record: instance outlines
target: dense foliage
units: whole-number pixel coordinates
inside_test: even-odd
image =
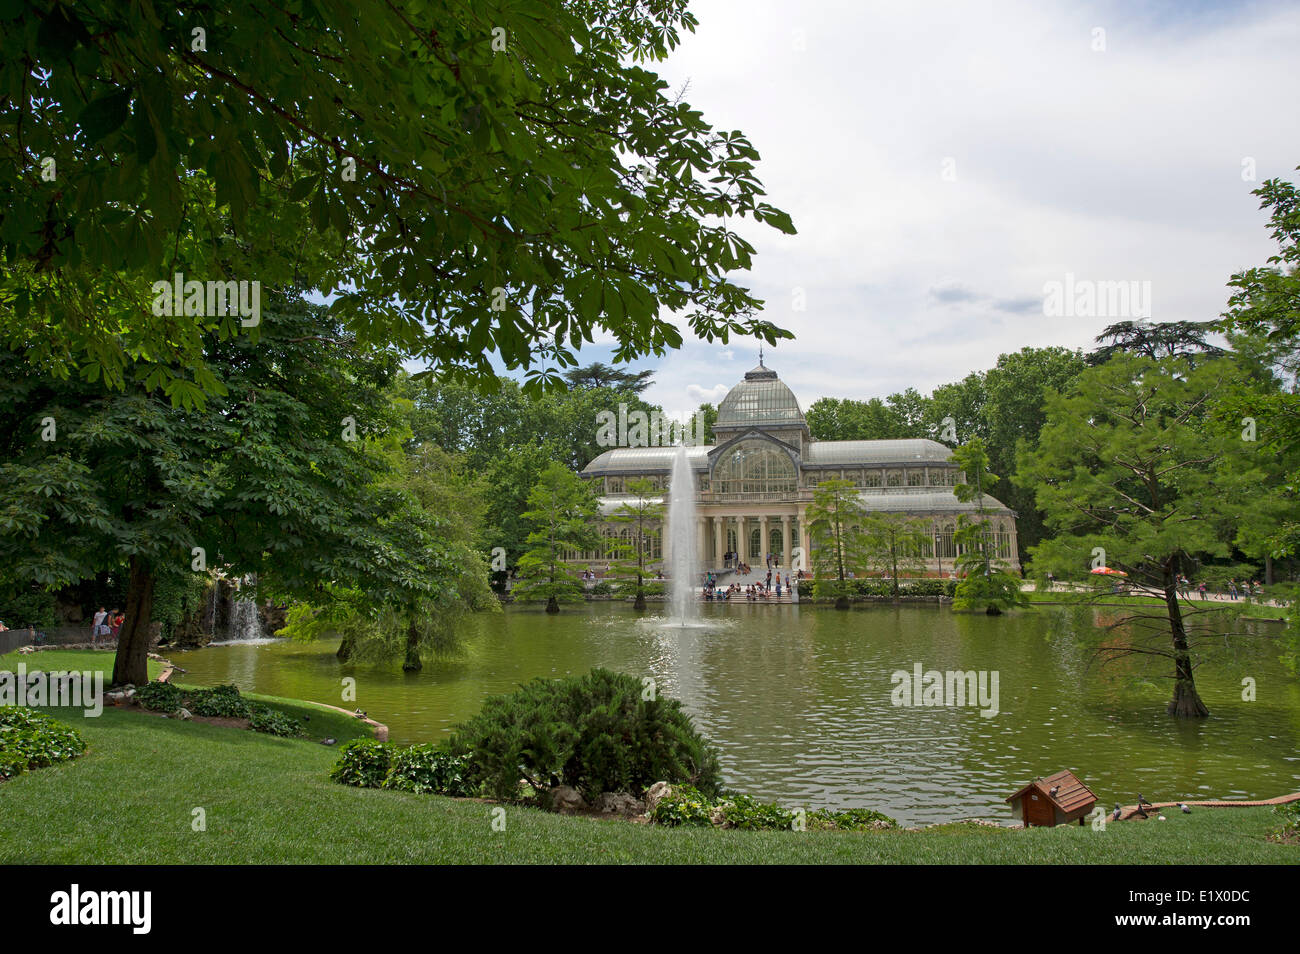
[[[86,751],[86,743],[74,729],[44,714],[27,707],[7,706],[0,708],[0,780],[12,777],[28,770],[45,767],[79,756]]]
[[[658,780],[693,784],[705,792],[716,793],[721,779],[715,750],[697,731],[677,700],[660,697],[633,676],[596,669],[587,674],[552,680],[537,678],[513,693],[486,698],[480,713],[458,728],[451,751],[468,757],[473,776],[482,781],[489,795],[509,801],[518,798],[521,778],[539,793],[561,784],[574,787],[588,799],[605,792],[641,792]]]
[[[301,722],[276,709],[245,699],[236,685],[224,685],[211,688],[187,688],[164,682],[154,681],[138,688],[134,698],[142,706],[153,711],[174,713],[183,708],[195,716],[218,718],[247,719],[252,730],[279,736],[291,737],[302,735],[303,729]]]
[[[359,17],[355,4],[326,0],[312,4],[214,3],[199,7],[39,0],[6,6],[0,44],[0,155],[13,173],[0,186],[0,320],[0,344],[27,351],[32,368],[63,375],[79,372],[121,386],[138,373],[183,402],[222,392],[201,340],[208,332],[239,333],[239,319],[208,314],[154,315],[149,306],[149,283],[178,271],[202,279],[250,279],[339,293],[331,311],[353,334],[469,375],[492,377],[493,355],[534,382],[559,381],[577,346],[603,331],[613,335],[620,362],[681,345],[680,320],[704,341],[751,333],[770,341],[789,336],[756,316],[760,302],[733,276],[750,267],[753,248],[732,226],[746,216],[793,234],[790,218],[766,202],[754,169],[759,154],[739,131],[717,131],[644,65],[662,60],[696,22],[683,1],[572,3],[555,0],[372,4]]]

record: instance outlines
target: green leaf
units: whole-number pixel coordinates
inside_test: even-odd
[[[79,116],[78,122],[89,144],[97,143],[109,134],[121,127],[128,120],[131,95],[129,91],[123,90],[99,98],[88,103]]]

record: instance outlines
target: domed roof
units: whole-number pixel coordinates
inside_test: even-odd
[[[731,389],[719,405],[714,428],[735,428],[759,425],[777,425],[804,424],[804,418],[794,394],[777,376],[776,372],[764,367],[761,357],[759,365],[745,374],[744,380]]]

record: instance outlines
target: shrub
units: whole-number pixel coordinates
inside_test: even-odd
[[[433,793],[461,797],[478,795],[478,787],[470,779],[468,758],[452,754],[445,744],[441,746],[423,743],[393,751],[391,758],[391,765],[383,784],[383,788],[420,793]]]
[[[657,802],[651,815],[652,821],[670,827],[684,826],[693,827],[711,827],[712,800],[691,785],[673,786],[671,791]]]
[[[609,580],[600,580],[590,587],[589,592],[594,595],[611,595],[614,591],[614,586]]]
[[[181,707],[182,693],[179,688],[169,683],[155,681],[138,688],[133,698],[144,707],[153,711],[172,712]]]
[[[250,707],[248,702],[241,697],[239,689],[233,685],[222,685],[211,689],[197,689],[182,691],[186,699],[185,706],[192,714],[207,717],[250,718]]]
[[[24,773],[27,769],[27,758],[19,752],[0,751],[0,782]]]
[[[794,819],[794,814],[774,804],[761,803],[749,796],[736,795],[720,802],[717,807],[721,809],[724,817],[733,827],[750,830],[791,830]]]
[[[298,720],[278,710],[259,705],[246,705],[247,714],[252,730],[282,737],[293,737],[301,735],[303,730],[302,723]]]
[[[705,793],[715,794],[721,781],[716,752],[697,732],[678,701],[662,697],[644,700],[642,682],[633,676],[596,669],[585,675],[553,680],[538,678],[511,694],[487,698],[479,714],[461,726],[451,745],[452,753],[468,757],[472,779],[483,784],[490,795],[507,800],[517,798],[520,778],[540,792],[559,784],[571,785],[589,799],[606,791],[642,792],[657,780],[692,784]]]
[[[86,750],[86,744],[73,728],[50,717],[26,707],[6,707],[0,710],[0,778],[10,778],[26,770],[44,767],[79,756]]]
[[[837,811],[820,809],[808,814],[806,820],[808,830],[869,831],[899,827],[895,819],[876,811],[867,809],[852,809]]]
[[[1292,842],[1300,839],[1300,802],[1294,802],[1274,806],[1273,813],[1279,821],[1279,826],[1271,832],[1274,839],[1286,842]]]
[[[346,744],[341,751],[339,759],[330,774],[331,779],[348,785],[376,788],[382,787],[391,767],[393,747],[390,743],[367,739],[354,739]]]

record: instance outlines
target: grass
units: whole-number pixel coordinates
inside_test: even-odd
[[[16,651],[0,656],[0,671],[15,671],[19,663],[25,664],[28,670],[100,671],[104,673],[106,685],[111,679],[115,655],[115,650],[72,650],[51,649],[29,654],[21,654]],[[157,678],[165,666],[153,660],[148,660],[148,672],[151,679]]]
[[[350,788],[327,779],[338,752],[308,740],[282,739],[247,731],[157,718],[135,710],[109,708],[98,719],[84,719],[79,710],[53,712],[81,730],[90,747],[83,757],[0,784],[0,863],[321,863],[706,863],[1158,864],[1300,863],[1300,848],[1265,841],[1276,819],[1269,809],[1203,809],[1186,816],[1174,812],[1167,822],[1114,822],[1102,833],[1080,826],[1026,831],[957,824],[917,832],[833,833],[758,832],[675,829],[553,815],[529,808],[505,807],[505,831],[492,830],[492,805],[433,796]],[[361,726],[343,715],[338,729],[306,703],[314,736],[326,726],[342,740],[343,725]],[[191,829],[196,807],[205,810],[206,832]]]

